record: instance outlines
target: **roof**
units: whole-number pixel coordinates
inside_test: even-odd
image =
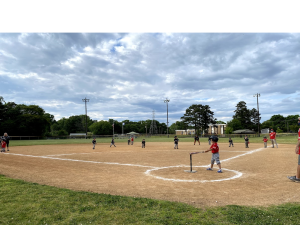
[[[257,132],[247,129],[243,129],[241,130],[237,130],[232,133],[236,134],[254,134]]]

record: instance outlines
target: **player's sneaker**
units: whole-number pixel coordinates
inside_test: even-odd
[[[288,177],[291,181],[298,182],[300,182],[300,179],[297,179],[296,176],[290,176],[292,177]]]
[[[205,169],[208,170],[212,171],[214,169],[210,168]]]
[[[220,169],[216,172],[221,173],[222,173],[222,170]]]

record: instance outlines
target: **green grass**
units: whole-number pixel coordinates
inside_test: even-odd
[[[142,198],[127,197],[68,190],[54,187],[25,182],[21,180],[16,180],[0,175],[0,224],[299,224],[300,220],[300,205],[291,203],[277,206],[265,207],[249,207],[232,205],[221,207],[209,207],[202,209],[185,204],[176,202],[172,202]]]
[[[10,146],[20,146],[41,145],[46,145],[69,144],[91,144],[92,139],[50,139],[46,140],[10,140]],[[172,142],[173,144],[174,139],[174,135],[170,135],[169,139],[168,137],[152,136],[151,138],[147,138],[143,136],[141,136],[135,139],[135,143],[140,143],[144,137],[147,142]],[[277,140],[278,144],[297,144],[297,136],[278,135]],[[263,135],[260,137],[250,137],[249,139],[250,143],[261,143],[263,146]],[[194,142],[194,137],[183,137],[179,136],[179,142]],[[111,138],[106,137],[104,138],[96,138],[97,143],[111,143]],[[232,138],[233,143],[244,143],[244,134],[240,137]],[[127,138],[123,139],[115,139],[116,144],[119,143],[127,143]],[[219,138],[219,143],[228,143],[229,138]],[[208,143],[208,138],[200,138],[200,143]],[[269,142],[270,144],[270,139]]]

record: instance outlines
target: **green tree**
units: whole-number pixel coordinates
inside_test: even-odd
[[[238,119],[232,119],[232,120],[227,122],[226,130],[226,132],[229,127],[230,128],[232,129],[232,131],[243,129],[243,127],[241,121]],[[230,131],[230,129],[228,131],[229,133]]]
[[[209,106],[208,105],[196,104],[192,104],[187,110],[186,108],[186,112],[182,118],[181,116],[182,121],[190,126],[193,126],[198,135],[200,130],[203,131],[209,128],[209,124],[215,124],[216,122],[216,120],[213,115],[215,114],[211,111]]]
[[[110,122],[101,120],[101,121],[96,122],[89,126],[89,130],[95,135],[112,135],[113,131],[113,128]]]

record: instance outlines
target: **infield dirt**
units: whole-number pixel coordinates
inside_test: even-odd
[[[36,183],[64,188],[100,193],[183,202],[199,207],[229,205],[266,206],[291,202],[300,202],[299,194],[300,184],[289,181],[286,176],[296,175],[297,156],[294,152],[295,146],[279,144],[279,148],[263,148],[263,144],[250,144],[248,149],[243,144],[236,144],[232,147],[228,147],[228,144],[220,143],[220,157],[223,173],[217,173],[217,164],[212,172],[205,169],[210,165],[211,153],[193,155],[193,170],[197,170],[196,174],[183,172],[190,169],[190,152],[201,151],[209,148],[208,142],[197,145],[187,142],[179,143],[179,149],[174,149],[173,143],[158,143],[152,142],[146,143],[146,148],[141,148],[141,144],[136,142],[133,146],[126,143],[116,143],[116,147],[109,147],[110,144],[97,144],[94,151],[91,144],[27,146],[11,147],[9,152],[0,154],[0,173],[9,177]]]

